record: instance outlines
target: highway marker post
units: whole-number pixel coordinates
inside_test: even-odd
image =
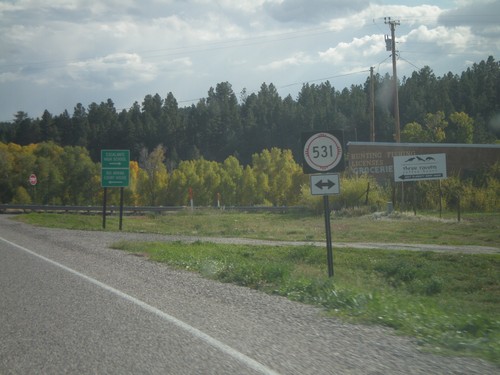
[[[302,134],[303,150],[303,172],[306,174],[311,174],[310,179],[311,195],[323,195],[324,214],[325,224],[328,274],[330,278],[334,276],[333,253],[331,228],[329,199],[329,195],[340,194],[340,180],[338,174],[329,174],[329,172],[339,172],[345,170],[344,157],[342,149],[343,139],[341,132],[327,131],[321,132],[310,132]]]

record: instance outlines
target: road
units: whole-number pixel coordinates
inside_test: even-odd
[[[176,270],[121,251],[109,249],[109,244],[124,239],[141,239],[158,238],[143,234],[75,231],[39,228],[12,221],[5,214],[0,217],[0,374],[274,374],[496,374],[499,368],[480,360],[443,357],[421,352],[412,340],[394,335],[390,329],[347,324],[322,315],[321,310],[245,288],[204,279],[193,273]]]

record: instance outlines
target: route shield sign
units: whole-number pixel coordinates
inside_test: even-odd
[[[307,174],[318,173],[339,172],[344,170],[344,157],[342,147],[343,141],[341,132],[325,131],[324,132],[306,133],[302,133],[303,149],[303,172]]]
[[[101,150],[101,187],[128,187],[130,178],[130,150]]]
[[[394,156],[394,181],[399,182],[425,180],[443,179],[447,178],[446,159],[446,154],[425,154],[423,155]]]

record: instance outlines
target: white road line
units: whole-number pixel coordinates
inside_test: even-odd
[[[179,327],[199,339],[207,343],[213,347],[227,354],[248,367],[257,371],[263,374],[276,375],[280,374],[270,369],[264,365],[205,333],[194,327],[148,304],[116,289],[95,279],[70,268],[64,265],[39,254],[22,246],[0,237],[0,240],[29,254],[47,262],[85,280],[130,302],[135,304],[143,309],[152,313],[164,320]]]

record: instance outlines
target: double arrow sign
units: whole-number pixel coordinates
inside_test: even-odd
[[[310,187],[312,195],[327,195],[340,194],[340,190],[339,175],[337,174],[321,174],[317,175],[310,175]]]

